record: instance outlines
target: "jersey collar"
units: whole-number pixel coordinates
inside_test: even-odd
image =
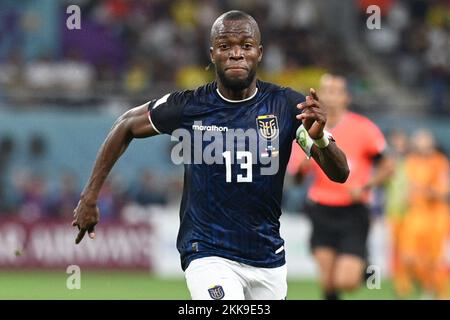
[[[219,97],[228,102],[233,103],[240,103],[248,101],[254,98],[256,95],[258,91],[258,87],[256,87],[255,91],[250,97],[240,100],[231,100],[227,98],[226,98],[222,95],[217,87],[216,86],[216,91],[219,96]]]

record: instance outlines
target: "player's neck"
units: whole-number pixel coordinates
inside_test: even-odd
[[[328,128],[332,128],[336,126],[342,119],[346,113],[346,111],[345,109],[334,112],[329,112],[327,118],[327,126]]]
[[[229,100],[237,100],[235,101],[243,100],[247,99],[253,95],[254,95],[257,89],[256,85],[256,81],[253,81],[250,85],[250,86],[242,90],[237,91],[227,88],[219,81],[217,83],[217,87],[219,92],[221,96]]]

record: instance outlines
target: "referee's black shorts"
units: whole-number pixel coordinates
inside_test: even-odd
[[[370,222],[370,216],[369,208],[363,204],[355,204],[348,206],[326,206],[307,200],[305,210],[310,218],[312,225],[312,232],[310,241],[311,249],[313,250],[318,247],[326,247],[334,250],[339,254],[350,254],[355,255],[365,260],[367,259],[367,240]]]

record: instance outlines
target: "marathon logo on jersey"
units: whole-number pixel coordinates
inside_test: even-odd
[[[274,115],[260,115],[262,116],[258,116],[256,120],[260,135],[265,139],[268,140],[272,140],[274,139],[278,136],[279,132],[277,117]]]
[[[209,289],[208,290],[208,291],[212,299],[216,300],[220,300],[223,299],[225,294],[223,289],[222,286],[218,285],[217,285]]]
[[[221,132],[225,131],[226,132],[228,131],[228,127],[225,127],[213,125],[205,125],[193,124],[192,127],[193,130],[204,131],[216,131]]]

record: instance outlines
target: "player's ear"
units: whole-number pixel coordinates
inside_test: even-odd
[[[210,57],[211,63],[215,64],[215,61],[213,57],[213,47],[210,47],[209,52],[210,50]]]
[[[259,51],[258,62],[261,62],[263,54],[263,46],[261,45],[259,45]]]

